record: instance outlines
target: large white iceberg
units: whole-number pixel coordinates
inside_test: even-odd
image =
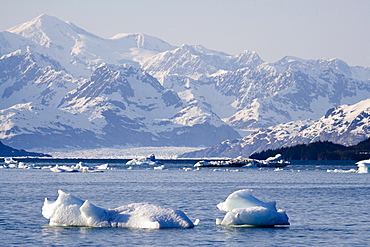
[[[252,190],[245,189],[247,190],[240,190],[233,193],[228,196],[225,202],[221,202],[216,206],[222,211],[226,211],[227,213],[222,220],[218,219],[216,220],[216,224],[220,225],[231,226],[243,225],[256,226],[266,226],[285,225],[289,225],[288,217],[284,210],[276,210],[276,202],[263,202],[259,200],[252,195]]]
[[[46,198],[42,209],[42,214],[45,218],[50,219],[50,225],[55,226],[79,226],[102,227],[146,228],[151,229],[168,228],[192,228],[194,225],[184,212],[150,204],[144,203],[135,203],[113,209],[106,209],[95,206],[87,200],[85,201],[66,193],[61,190],[57,190],[59,195],[56,201],[52,202]]]

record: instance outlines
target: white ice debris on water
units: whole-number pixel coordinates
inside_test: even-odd
[[[327,169],[327,172],[338,173],[358,173],[358,170],[354,169],[346,170],[340,169],[336,169],[330,170],[332,169]]]
[[[352,169],[348,170],[336,169],[330,170],[332,169],[327,169],[327,172],[342,173],[361,173],[359,174],[366,173],[370,173],[370,159],[365,159],[367,160],[362,160],[355,163],[357,165],[358,169]]]
[[[56,201],[52,202],[46,198],[42,209],[42,214],[45,218],[50,219],[50,226],[78,226],[101,227],[143,228],[148,229],[171,228],[192,228],[194,225],[191,220],[187,217],[185,213],[181,211],[145,203],[134,203],[113,209],[106,209],[95,206],[87,200],[85,201],[60,190],[58,190],[59,195]]]
[[[220,202],[217,206],[221,211],[225,211],[228,213],[224,216],[223,220],[217,219],[216,222],[217,225],[234,226],[246,225],[251,226],[265,226],[286,225],[290,225],[287,214],[282,209],[276,210],[276,202],[263,202],[259,200],[252,195],[252,190],[244,189],[246,190],[240,190],[233,193],[228,196],[225,202]]]

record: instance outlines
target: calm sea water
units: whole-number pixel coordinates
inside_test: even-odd
[[[168,170],[139,169],[129,170],[122,164],[113,164],[117,169],[101,173],[56,173],[46,170],[0,169],[0,242],[2,246],[180,246],[370,246],[370,174],[340,173],[329,173],[325,170],[337,168],[348,170],[356,167],[352,161],[338,162],[294,162],[282,171],[275,171],[271,169],[245,169],[240,172],[204,168],[199,171],[182,171],[183,165],[167,164]],[[168,229],[152,230],[76,227],[51,227],[41,213],[44,197],[56,200],[58,188],[103,208],[112,208],[136,202],[146,202],[184,211],[191,220],[200,219],[200,224],[192,229]],[[277,201],[277,207],[286,210],[292,224],[288,227],[264,228],[240,228],[224,227],[215,225],[215,219],[223,217],[225,213],[218,210],[215,205],[225,200],[228,195],[239,189],[254,189],[253,195],[263,201]]]

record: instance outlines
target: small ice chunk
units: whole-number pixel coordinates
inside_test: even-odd
[[[366,159],[368,160],[362,160],[357,162],[356,164],[358,167],[358,173],[370,173],[370,159]]]

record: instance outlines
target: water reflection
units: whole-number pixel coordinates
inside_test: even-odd
[[[263,228],[259,227],[231,227],[217,226],[217,237],[216,241],[222,241],[225,243],[232,243],[235,245],[240,245],[237,243],[260,243],[262,247],[265,241],[267,243],[271,243],[271,239],[275,239],[279,237],[279,235],[284,235],[286,230],[289,230],[289,227],[267,227]]]

